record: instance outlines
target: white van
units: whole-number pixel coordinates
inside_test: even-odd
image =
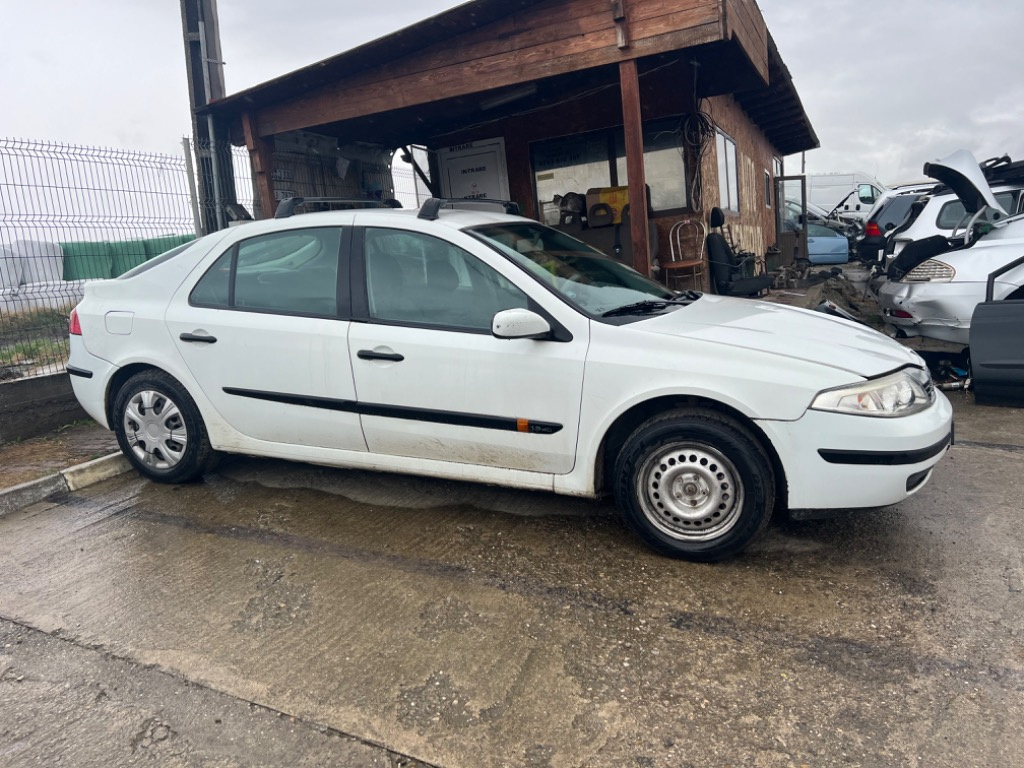
[[[844,218],[855,219],[864,222],[879,196],[888,189],[870,174],[858,172],[850,173],[833,173],[811,174],[806,177],[808,201],[830,211],[838,208],[837,212]]]

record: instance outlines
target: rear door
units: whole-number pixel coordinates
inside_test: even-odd
[[[270,442],[366,451],[358,416],[354,411],[355,393],[347,346],[349,323],[349,290],[346,248],[352,228],[318,227],[260,235],[238,242],[220,256],[197,282],[186,281],[167,310],[166,321],[181,357],[218,413],[236,430],[249,437]]]

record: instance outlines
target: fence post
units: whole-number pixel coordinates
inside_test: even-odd
[[[200,211],[192,155],[191,141],[186,137],[182,137],[182,143],[185,160],[188,185],[193,218],[194,230],[197,238],[202,236]]]

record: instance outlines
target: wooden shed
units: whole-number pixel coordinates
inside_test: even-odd
[[[258,210],[271,216],[277,199],[287,195],[341,194],[388,197],[393,150],[422,146],[406,156],[428,157],[430,192],[447,197],[492,197],[517,201],[525,215],[556,225],[582,228],[585,235],[649,275],[673,257],[700,258],[700,236],[712,206],[724,209],[733,239],[747,249],[760,254],[776,242],[775,181],[782,173],[782,156],[816,147],[819,143],[755,0],[474,0],[388,36],[212,103],[200,112],[212,114],[219,132],[250,150]],[[300,159],[317,157],[316,170]],[[588,216],[597,202],[599,216]]]

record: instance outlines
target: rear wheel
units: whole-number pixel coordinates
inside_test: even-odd
[[[774,499],[774,475],[767,454],[746,428],[731,418],[713,411],[678,409],[654,418],[640,426],[625,443],[617,458],[615,472],[616,496],[626,522],[650,547],[665,555],[696,561],[722,560],[741,551],[763,530],[771,515]]]
[[[194,402],[180,382],[164,372],[154,370],[140,373],[130,378],[116,394],[113,411],[113,427],[122,452],[140,473],[158,482],[175,483],[191,481],[201,476],[207,468],[213,455],[205,426]]]

